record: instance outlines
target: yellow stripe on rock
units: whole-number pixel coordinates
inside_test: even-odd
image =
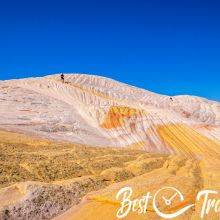
[[[165,124],[167,125],[163,125],[157,126],[157,131],[161,139],[177,153],[180,153],[186,156],[194,157],[197,156],[206,156],[211,157],[215,156],[219,157],[220,156],[219,151],[220,144],[219,143],[208,138],[204,136],[188,126],[183,124]]]

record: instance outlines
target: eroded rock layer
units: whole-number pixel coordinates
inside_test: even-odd
[[[149,191],[153,193],[164,186],[171,186],[181,190],[185,197],[184,202],[175,201],[173,207],[166,207],[159,201],[160,209],[170,213],[191,203],[195,203],[195,195],[202,189],[220,190],[220,104],[203,98],[190,96],[175,96],[171,97],[157,94],[102,77],[79,74],[65,74],[65,84],[61,81],[59,75],[53,75],[40,78],[31,78],[18,80],[0,81],[0,215],[0,219],[24,219],[89,220],[115,220],[120,204],[116,197],[117,192],[124,186],[131,186],[134,193],[131,198],[136,199]],[[146,215],[140,215],[136,212],[130,212],[125,219],[160,219],[150,203]],[[197,203],[195,207],[177,219],[198,220],[202,204]],[[219,213],[210,212],[206,219],[220,219]]]
[[[102,77],[79,74],[65,74],[65,83],[62,83],[58,75],[54,75],[40,78],[31,78],[18,80],[4,81],[0,82],[0,113],[2,117],[0,119],[0,127],[12,130],[19,130],[24,132],[54,139],[71,141],[75,143],[86,144],[97,146],[126,147],[136,145],[148,151],[161,152],[170,152],[174,149],[170,149],[167,143],[166,146],[158,133],[157,127],[169,125],[182,124],[211,139],[218,141],[220,137],[220,103],[197,97],[187,96],[177,96],[171,97],[160,95],[141,89],[137,88]]]

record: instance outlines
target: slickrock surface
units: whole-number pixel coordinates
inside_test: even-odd
[[[85,195],[89,192],[103,188],[113,183],[129,179],[149,171],[157,167],[161,167],[169,155],[157,154],[150,154],[143,151],[117,148],[108,148],[94,147],[61,142],[52,142],[47,140],[34,138],[20,134],[10,132],[0,131],[0,219],[49,219],[63,212],[72,206],[78,204]],[[143,163],[134,169],[131,165],[136,160]],[[149,161],[144,158],[149,158]]]
[[[111,219],[115,220],[119,204],[115,197],[119,189],[128,185],[132,187],[134,192],[133,198],[141,196],[149,191],[153,193],[160,188],[170,185],[179,189],[186,197],[188,202],[194,202],[195,194],[200,190],[206,188],[220,190],[220,103],[202,98],[190,96],[175,96],[171,97],[154,93],[102,77],[80,74],[65,74],[65,83],[61,82],[59,75],[53,75],[40,78],[31,78],[18,80],[0,81],[0,187],[0,219],[75,219]],[[152,210],[145,215],[130,213],[125,219],[160,219]],[[198,219],[200,203],[194,209],[183,215],[180,219]],[[219,219],[219,214],[211,213],[207,219]],[[177,202],[175,207],[179,208],[184,205]]]
[[[89,144],[95,146],[105,146],[124,147],[132,145],[143,148],[148,151],[170,152],[174,150],[169,147],[165,146],[163,140],[159,137],[157,132],[158,126],[169,124],[184,124],[191,127],[200,133],[209,136],[209,138],[218,140],[220,137],[220,103],[197,97],[185,96],[178,96],[172,97],[172,101],[168,96],[160,95],[144,90],[129,86],[106,78],[94,76],[77,74],[66,75],[65,78],[66,83],[61,83],[59,75],[54,75],[41,78],[31,78],[18,80],[0,81],[0,112],[1,116],[0,121],[0,127],[36,134],[41,136],[83,144]]]

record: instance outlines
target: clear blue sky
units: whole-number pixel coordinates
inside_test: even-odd
[[[59,72],[78,72],[98,74],[164,94],[191,94],[206,97],[211,99],[220,100],[220,2],[209,0],[204,1],[188,0],[177,0],[173,1],[165,0],[144,0],[122,1],[118,0],[100,1],[64,1],[49,1],[45,0],[31,1],[1,1],[0,8],[0,79],[21,78],[31,76],[39,76]]]

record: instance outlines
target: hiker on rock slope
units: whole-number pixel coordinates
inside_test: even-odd
[[[64,74],[63,73],[59,76],[61,77],[61,80],[64,84]]]

